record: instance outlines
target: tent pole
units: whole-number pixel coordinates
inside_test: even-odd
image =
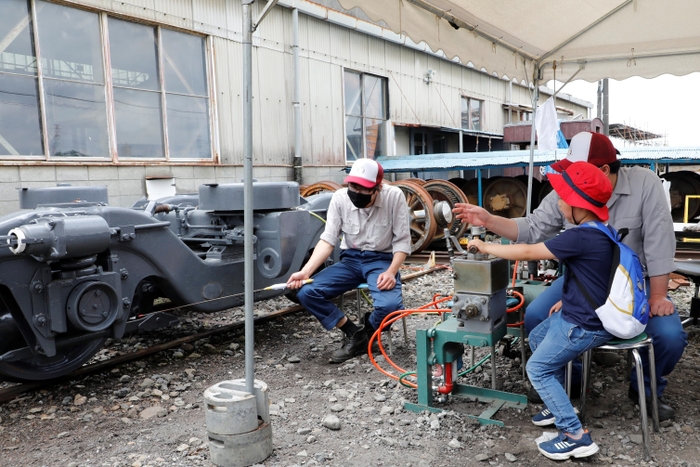
[[[531,202],[533,181],[534,165],[534,153],[536,133],[536,126],[535,128],[537,106],[539,95],[539,81],[536,77],[534,80],[534,92],[532,98],[532,112],[531,127],[530,150],[530,154],[528,168],[528,182],[526,204],[526,209],[525,216],[529,215],[531,212]]]

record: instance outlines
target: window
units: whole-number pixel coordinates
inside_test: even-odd
[[[345,98],[346,159],[348,162],[364,157],[374,159],[378,156],[386,155],[388,110],[387,99],[387,82],[385,78],[346,70],[344,76]]]
[[[482,131],[482,105],[483,101],[463,96],[461,98],[461,125],[462,129],[478,131]]]
[[[85,158],[111,159],[114,152],[119,159],[138,158],[165,159],[211,159],[210,110],[205,42],[202,37],[126,21],[41,0],[1,0],[0,6],[0,49],[0,157],[33,156],[43,159]],[[36,25],[32,20],[30,5],[36,5]],[[41,53],[37,62],[35,43]]]

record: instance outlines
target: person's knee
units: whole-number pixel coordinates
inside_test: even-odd
[[[654,317],[650,319],[645,332],[653,338],[654,349],[678,349],[682,350],[687,344],[687,336],[679,319],[673,319],[673,315],[662,317]]]
[[[296,296],[300,304],[306,306],[306,305],[310,299],[311,300],[309,293],[313,290],[309,287],[303,287],[299,289],[298,290]]]

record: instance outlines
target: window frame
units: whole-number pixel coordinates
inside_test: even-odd
[[[460,98],[460,127],[462,130],[475,131],[484,131],[484,107],[485,101],[482,99],[478,99],[461,93]],[[472,107],[472,102],[479,102],[479,129],[473,128],[473,122],[471,117]],[[467,106],[467,117],[468,127],[464,128],[464,115],[463,104],[466,100]]]
[[[347,121],[348,117],[356,118],[360,118],[362,123],[361,142],[361,151],[357,158],[367,158],[367,120],[381,120],[380,126],[386,126],[390,120],[389,91],[388,78],[374,73],[370,73],[343,67],[343,114],[344,150],[345,164],[352,164],[356,159],[350,160],[348,157],[348,146]],[[365,105],[365,76],[370,76],[379,80],[383,85],[383,96],[384,118],[379,118],[367,116]],[[348,114],[346,107],[346,98],[345,77],[346,73],[351,73],[359,75],[360,109],[360,115]],[[388,132],[385,127],[385,137],[388,137]],[[386,153],[386,147],[384,147],[382,152]],[[384,141],[384,146],[386,146],[386,141]]]
[[[58,6],[85,11],[97,15],[104,82],[105,114],[107,145],[107,153],[102,157],[89,156],[81,157],[51,155],[47,113],[46,90],[37,18],[37,0],[29,0],[30,35],[33,43],[37,70],[35,77],[27,76],[27,79],[35,79],[37,83],[37,100],[43,155],[0,155],[0,161],[31,161],[51,163],[99,162],[103,163],[126,164],[149,162],[164,162],[170,164],[193,163],[215,164],[219,163],[218,119],[216,113],[216,90],[212,36],[153,22],[138,20],[79,5],[68,5],[50,0],[43,0]],[[164,150],[164,157],[118,157],[117,128],[110,50],[109,29],[108,23],[110,18],[155,28],[157,39],[158,76],[160,88],[161,115]],[[170,30],[203,39],[203,51],[206,95],[200,97],[207,101],[207,128],[209,139],[209,157],[204,158],[194,157],[181,157],[171,158],[168,137],[167,112],[164,79],[162,33],[164,29]],[[59,80],[58,81],[74,82],[74,80]]]

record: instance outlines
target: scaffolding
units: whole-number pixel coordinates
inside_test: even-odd
[[[664,135],[655,134],[645,130],[640,129],[624,124],[609,124],[609,136],[612,138],[618,138],[625,141],[625,145],[638,146],[665,146],[665,139]]]

